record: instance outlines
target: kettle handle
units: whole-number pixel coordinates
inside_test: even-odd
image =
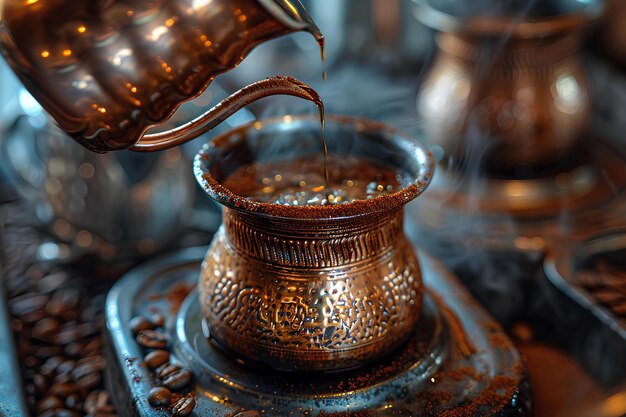
[[[308,85],[292,77],[278,76],[258,81],[243,88],[226,98],[206,112],[191,121],[170,130],[149,134],[144,134],[141,138],[130,150],[140,152],[150,152],[168,149],[179,145],[204,134],[247,105],[257,100],[268,96],[281,94],[294,96],[312,101],[317,105],[321,112],[323,112],[323,104],[318,94]]]

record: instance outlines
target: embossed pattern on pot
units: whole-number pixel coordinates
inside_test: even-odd
[[[212,335],[250,359],[260,355],[281,356],[313,366],[326,367],[327,363],[316,361],[328,357],[328,349],[345,358],[337,361],[343,367],[351,367],[364,363],[401,342],[419,318],[423,290],[418,262],[404,238],[397,241],[394,249],[359,263],[344,262],[345,266],[326,271],[324,253],[317,261],[319,267],[277,269],[273,264],[254,261],[244,254],[229,250],[228,238],[223,228],[214,242],[203,267],[201,278],[201,300],[205,315],[210,318]],[[277,258],[284,261],[290,257],[277,250]],[[334,246],[329,242],[328,250],[337,254]]]
[[[263,149],[252,137],[255,131],[286,146],[296,140],[303,154],[290,156],[303,158],[316,150],[305,141],[317,142],[315,135],[289,134],[281,138],[263,132],[263,127],[247,134],[235,131],[214,140],[211,147],[206,146],[196,159],[196,176],[212,197],[226,206],[223,212],[224,224],[217,233],[203,263],[199,288],[200,306],[209,326],[210,340],[230,353],[251,362],[259,362],[277,369],[317,371],[355,368],[390,353],[409,337],[421,313],[423,288],[419,263],[403,232],[403,206],[423,190],[432,175],[432,158],[415,141],[379,124],[371,125],[360,119],[337,118],[326,126],[338,139],[328,144],[340,143],[355,157],[392,167],[402,181],[400,191],[368,200],[359,200],[339,205],[286,207],[282,205],[252,202],[220,187],[218,174],[225,159],[215,157],[236,149]],[[245,167],[251,152],[235,153],[228,160],[229,167]],[[317,128],[304,118],[300,123],[311,133]],[[241,142],[229,141],[229,135],[237,135]]]

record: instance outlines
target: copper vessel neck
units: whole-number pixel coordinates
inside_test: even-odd
[[[544,68],[557,65],[563,60],[577,52],[580,46],[580,34],[576,32],[542,38],[510,38],[505,41],[501,38],[494,37],[478,39],[467,35],[443,32],[439,34],[436,39],[437,45],[441,51],[449,56],[457,59],[469,69],[480,68],[489,68],[489,75],[496,73],[513,74],[520,71],[544,71]]]
[[[292,267],[315,268],[335,267],[366,260],[374,263],[377,258],[394,250],[399,236],[403,233],[403,216],[402,209],[395,209],[366,216],[334,219],[315,219],[298,222],[293,219],[284,219],[237,211],[225,208],[224,213],[224,226],[226,239],[234,248],[259,261]]]

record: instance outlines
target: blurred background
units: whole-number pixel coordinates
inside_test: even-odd
[[[291,75],[311,85],[323,99],[328,113],[356,115],[389,123],[429,144],[439,163],[438,177],[422,202],[409,208],[407,229],[416,243],[430,251],[455,271],[486,308],[504,324],[526,358],[536,400],[536,416],[626,416],[625,376],[626,370],[626,238],[626,201],[623,190],[626,166],[626,0],[579,0],[475,1],[448,0],[302,0],[327,40],[326,62],[321,61],[317,42],[302,32],[259,45],[236,69],[218,77],[204,94],[179,109],[167,125],[172,126],[195,117],[226,96],[249,83],[274,75]],[[269,97],[237,113],[214,131],[179,148],[148,155],[123,151],[99,156],[86,151],[61,133],[0,59],[0,207],[5,265],[40,263],[46,265],[90,265],[90,274],[110,279],[141,260],[178,247],[207,244],[220,222],[220,211],[203,196],[192,175],[191,160],[200,146],[216,134],[258,118],[317,112],[311,103],[288,97]],[[25,278],[6,283],[9,299],[24,294]],[[610,269],[582,283],[579,276],[596,272],[598,259],[609,262]],[[608,243],[595,236],[601,233],[609,235]]]

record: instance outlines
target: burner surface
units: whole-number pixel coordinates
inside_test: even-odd
[[[192,248],[146,264],[132,271],[116,284],[108,296],[106,306],[107,327],[111,346],[110,384],[117,385],[114,399],[118,410],[128,410],[126,415],[163,416],[170,414],[166,409],[150,407],[146,398],[155,381],[142,359],[146,352],[135,341],[129,323],[131,317],[159,312],[168,318],[165,327],[172,342],[172,363],[193,371],[196,385],[189,394],[195,396],[197,415],[230,416],[249,410],[270,416],[297,415],[361,415],[365,416],[418,415],[469,416],[473,415],[524,416],[530,413],[530,390],[521,358],[498,324],[491,319],[449,272],[424,253],[419,254],[425,282],[428,289],[423,315],[407,345],[374,364],[351,371],[326,373],[287,373],[258,368],[227,356],[211,345],[203,333],[197,296],[194,291],[182,302],[180,287],[195,285],[206,248]]]

